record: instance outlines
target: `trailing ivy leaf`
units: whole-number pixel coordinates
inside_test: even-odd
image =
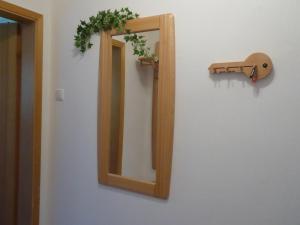
[[[125,34],[124,39],[127,43],[128,42],[130,38],[127,34],[126,36]]]
[[[112,30],[110,29],[114,28],[121,32],[127,33],[124,35],[124,39],[126,42],[130,42],[133,47],[133,54],[135,55],[154,58],[155,57],[158,59],[154,54],[150,54],[150,48],[146,46],[146,40],[143,35],[131,34],[130,30],[124,28],[128,20],[134,19],[139,17],[139,14],[133,12],[127,7],[117,10],[106,10],[100,11],[94,16],[89,17],[88,22],[80,19],[80,23],[77,27],[77,33],[74,37],[74,43],[75,47],[79,49],[83,53],[88,49],[90,49],[93,45],[90,41],[93,34],[103,31]]]
[[[93,45],[93,44],[89,42],[88,45],[89,50]]]

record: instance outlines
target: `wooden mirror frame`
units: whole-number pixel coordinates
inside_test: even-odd
[[[103,32],[101,34],[100,61],[99,86],[98,107],[98,177],[101,184],[112,186],[160,198],[167,199],[169,195],[171,174],[173,144],[174,122],[175,100],[175,44],[174,17],[171,13],[162,15],[129,20],[125,26],[125,30],[129,29],[132,33],[139,32],[144,32],[158,30],[160,31],[159,66],[159,72],[157,84],[156,121],[155,131],[156,149],[156,181],[152,182],[142,181],[115,174],[109,173],[110,131],[111,107],[112,73],[112,36],[125,34],[125,32],[119,32],[115,30]]]

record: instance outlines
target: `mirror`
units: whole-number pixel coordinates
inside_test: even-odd
[[[111,124],[110,139],[110,153],[109,172],[115,174],[122,175],[122,163],[123,147],[123,143],[124,111],[124,102],[125,80],[125,45],[122,41],[112,40],[112,80],[111,115]]]
[[[130,30],[131,34],[144,35],[151,53],[155,53],[156,61],[150,61],[132,54],[134,50],[131,42],[126,43],[124,39],[124,33],[113,30],[101,33],[100,68],[99,91],[98,132],[99,179],[100,183],[163,198],[168,198],[170,186],[173,139],[175,91],[175,55],[174,18],[171,14],[135,19],[127,22],[124,30]]]
[[[133,53],[134,49],[131,43],[124,43],[124,35],[112,36],[112,93],[110,146],[110,157],[109,172],[131,178],[153,182],[156,177],[156,173],[152,155],[152,116],[153,98],[153,85],[156,73],[151,64],[147,64],[141,63]],[[146,38],[148,46],[151,52],[155,53],[157,43],[159,42],[159,31],[153,31],[138,33]]]

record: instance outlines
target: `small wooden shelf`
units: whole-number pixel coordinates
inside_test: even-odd
[[[154,69],[158,70],[159,61],[156,62],[152,59],[154,58],[139,57],[138,60],[142,66],[143,65],[148,66],[148,65],[153,67]]]

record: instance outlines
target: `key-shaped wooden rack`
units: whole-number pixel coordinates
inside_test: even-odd
[[[210,65],[209,70],[211,74],[215,74],[233,72],[240,72],[244,73],[244,75],[248,77],[254,82],[257,80],[263,79],[271,73],[273,67],[272,62],[269,56],[263,53],[254,53],[247,57],[245,61],[238,62],[216,63]]]

